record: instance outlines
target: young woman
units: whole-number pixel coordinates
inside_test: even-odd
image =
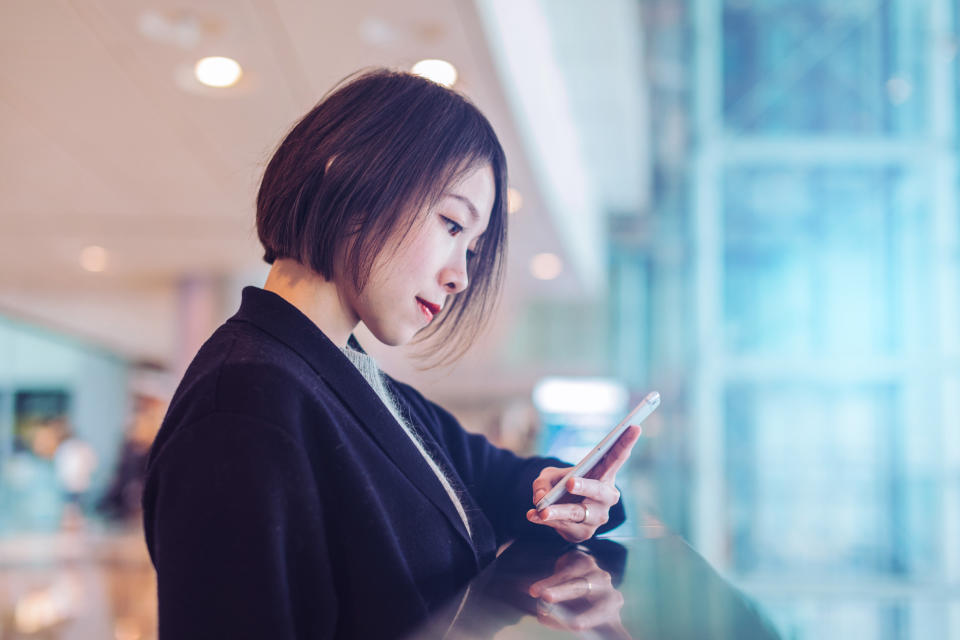
[[[329,94],[290,131],[266,168],[257,200],[257,229],[271,269],[264,288],[246,287],[240,308],[200,349],[176,392],[149,459],[144,499],[145,536],[157,572],[160,638],[387,638],[405,634],[493,559],[498,544],[517,536],[546,535],[579,542],[624,520],[613,478],[638,436],[631,430],[606,460],[603,475],[569,487],[583,502],[555,505],[538,513],[530,507],[562,476],[564,463],[547,458],[521,458],[463,430],[454,417],[410,387],[384,375],[351,334],[361,320],[382,343],[398,346],[427,335],[449,353],[460,353],[489,312],[499,283],[506,229],[506,162],[490,123],[458,93],[410,74],[379,70],[356,76]]]

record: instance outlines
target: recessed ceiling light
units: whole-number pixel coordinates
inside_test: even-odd
[[[102,272],[106,270],[108,257],[106,251],[103,247],[92,245],[84,248],[80,254],[80,263],[83,269],[92,272]]]
[[[559,257],[551,253],[542,253],[534,256],[530,262],[530,270],[532,275],[536,278],[542,280],[552,280],[559,276],[563,269],[563,264]]]
[[[509,187],[507,193],[507,209],[509,214],[512,214],[522,208],[523,204],[523,200],[522,196],[518,190],[512,187]]]
[[[450,63],[444,60],[436,59],[427,59],[417,62],[411,69],[412,73],[425,77],[439,84],[450,87],[456,82],[458,75],[456,68]]]
[[[219,88],[233,86],[242,76],[242,69],[237,61],[227,57],[215,56],[202,58],[195,64],[194,73],[198,81],[205,85]]]
[[[380,47],[391,45],[398,40],[398,30],[389,23],[379,18],[367,18],[361,22],[358,28],[360,37],[368,44]]]
[[[148,39],[156,42],[173,45],[188,49],[196,46],[208,30],[210,25],[204,25],[197,16],[186,11],[178,10],[166,12],[153,9],[146,9],[138,16],[138,27],[141,34]]]

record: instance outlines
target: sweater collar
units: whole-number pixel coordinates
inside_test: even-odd
[[[244,322],[254,325],[285,345],[307,362],[351,411],[363,427],[397,466],[446,517],[473,551],[475,556],[477,551],[446,491],[402,428],[360,372],[342,351],[302,312],[276,293],[252,286],[243,288],[240,309],[230,320]],[[352,333],[347,341],[351,348],[366,353]],[[386,424],[396,428],[384,428]]]

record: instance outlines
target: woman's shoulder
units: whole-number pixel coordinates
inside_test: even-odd
[[[217,404],[226,403],[245,395],[262,389],[285,397],[299,393],[317,375],[305,360],[281,341],[249,324],[237,322],[227,322],[215,331],[199,350],[187,369],[175,396],[209,396],[209,401]],[[195,393],[197,388],[203,391],[199,394]]]
[[[243,416],[246,421],[255,421],[289,431],[292,438],[301,438],[302,430],[298,427],[307,421],[319,422],[332,417],[331,407],[340,403],[317,371],[295,352],[279,341],[249,325],[229,322],[219,328],[201,348],[189,366],[171,402],[164,423],[168,430],[183,430],[200,423],[209,424],[212,416]]]

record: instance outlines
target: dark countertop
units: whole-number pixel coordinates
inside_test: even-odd
[[[754,603],[725,580],[689,545],[658,523],[639,527],[640,536],[629,538],[594,539],[582,545],[558,544],[547,546],[516,541],[443,609],[427,621],[411,638],[477,639],[482,638],[552,638],[556,637],[662,639],[710,638],[719,639],[780,638],[771,623]],[[532,585],[552,589],[535,598],[529,594]]]

